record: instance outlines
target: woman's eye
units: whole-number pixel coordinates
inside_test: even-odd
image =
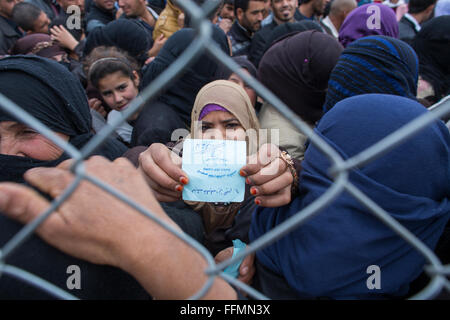
[[[210,129],[210,126],[206,125],[202,125],[202,132],[204,132],[209,129]]]
[[[22,130],[19,134],[22,136],[29,136],[38,134],[37,132],[31,129],[26,129]]]
[[[228,123],[226,126],[226,128],[230,128],[230,129],[234,128],[233,129],[239,126],[241,126],[237,123]]]
[[[127,87],[126,83],[125,85],[122,85],[118,87],[119,92],[120,91],[124,91]]]

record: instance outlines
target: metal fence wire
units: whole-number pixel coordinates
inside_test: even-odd
[[[211,38],[212,28],[208,15],[216,9],[220,2],[216,0],[206,1],[201,8],[191,0],[179,1],[180,7],[190,16],[192,26],[196,31],[197,35],[195,39],[177,60],[146,88],[140,93],[142,100],[134,99],[124,113],[124,118],[114,122],[97,133],[82,149],[78,150],[61,139],[45,126],[4,96],[0,94],[0,108],[11,114],[28,126],[36,130],[52,141],[75,160],[71,168],[76,178],[60,197],[54,200],[48,210],[23,228],[0,249],[0,276],[7,275],[28,283],[58,298],[65,299],[77,299],[75,296],[36,276],[16,267],[7,264],[8,257],[28,239],[39,225],[69,197],[83,179],[91,182],[151,219],[199,252],[205,259],[209,265],[205,272],[208,276],[208,280],[201,289],[189,299],[199,299],[207,293],[216,277],[221,277],[253,298],[258,299],[268,299],[263,294],[223,272],[225,268],[252,253],[271,244],[296,228],[327,206],[345,190],[361,203],[374,215],[406,241],[425,258],[427,263],[424,269],[430,280],[426,287],[409,299],[433,299],[443,290],[450,291],[450,283],[446,277],[450,272],[450,265],[443,265],[433,251],[368,197],[347,180],[349,171],[383,155],[405,141],[436,120],[450,113],[450,95],[431,108],[431,112],[417,118],[372,146],[351,158],[344,161],[339,154],[323,140],[301,119],[297,116],[273,94],[255,79],[241,71],[239,67],[230,57],[225,54]],[[330,174],[334,177],[334,183],[321,197],[289,219],[250,244],[236,256],[216,265],[214,259],[205,247],[187,235],[175,230],[150,212],[100,180],[86,174],[83,161],[87,158],[113,133],[114,129],[140,108],[142,104],[152,99],[176,81],[191,64],[205,51],[219,63],[236,73],[262,97],[295,125],[331,162]]]

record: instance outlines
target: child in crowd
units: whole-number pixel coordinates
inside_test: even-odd
[[[111,110],[107,115],[107,123],[111,123],[117,118],[122,117],[122,112],[129,107],[130,103],[138,96],[140,79],[138,63],[134,59],[124,52],[114,47],[98,47],[88,56],[85,62],[85,71],[91,85],[97,89],[104,102]],[[138,116],[139,112],[136,112],[116,129],[116,132],[123,141],[129,145],[133,129],[133,123]],[[97,108],[101,104],[100,100],[94,98],[90,100],[91,108]]]

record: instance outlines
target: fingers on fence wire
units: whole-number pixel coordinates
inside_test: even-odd
[[[106,264],[120,267],[121,259],[112,248],[118,248],[128,241],[134,241],[137,226],[145,229],[153,228],[154,224],[146,217],[134,210],[127,204],[88,181],[83,181],[76,189],[68,199],[52,214],[41,224],[37,231],[45,240],[60,250],[77,257],[98,264]],[[101,157],[93,157],[86,162],[86,174],[95,177],[127,197],[130,202],[134,202],[146,208],[161,219],[172,224],[170,220],[164,213],[141,175],[127,159],[120,159],[113,162]],[[48,201],[27,187],[14,184],[0,184],[0,198],[5,200],[0,205],[0,209],[14,219],[27,223],[43,212],[49,205]],[[68,171],[60,168],[39,168],[27,172],[25,177],[27,182],[41,190],[53,196],[59,196],[70,184],[74,180],[74,176]],[[162,229],[158,227],[155,232]]]
[[[181,199],[183,186],[189,182],[187,175],[181,168],[181,159],[179,156],[172,152],[163,144],[156,143],[151,145],[148,149],[139,156],[139,168],[143,174],[154,193],[156,197],[159,201],[176,201]]]
[[[47,201],[30,188],[14,183],[0,183],[0,211],[11,218],[25,224],[33,220],[43,212],[50,206],[49,202]]]

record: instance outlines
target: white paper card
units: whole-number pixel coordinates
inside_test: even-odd
[[[245,179],[239,173],[240,169],[246,164],[246,141],[222,140],[192,139],[186,139],[183,143],[182,169],[187,173],[189,180],[189,184],[185,185],[182,194],[183,200],[206,202],[243,202],[245,193]]]

